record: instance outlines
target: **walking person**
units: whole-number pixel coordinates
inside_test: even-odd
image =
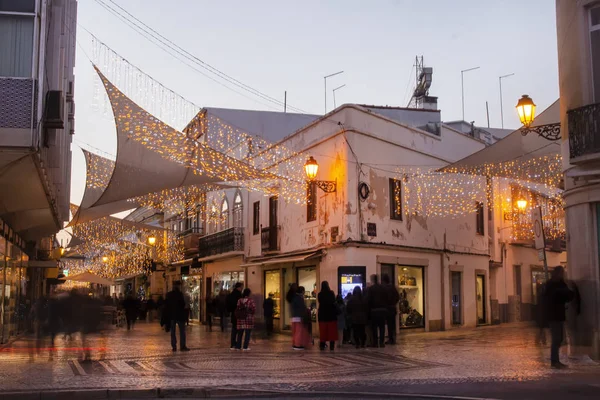
[[[574,292],[569,289],[564,278],[564,267],[558,266],[553,270],[551,279],[547,282],[545,294],[547,310],[547,317],[551,334],[551,367],[559,369],[568,367],[560,362],[559,353],[564,337],[564,324],[566,317],[566,304],[575,298]]]
[[[335,293],[331,290],[327,281],[323,281],[321,285],[321,290],[318,296],[319,307],[318,310],[318,314],[320,337],[320,350],[324,350],[327,342],[329,342],[330,350],[334,351],[338,335],[337,328],[337,311]]]
[[[208,293],[205,300],[206,306],[206,319],[209,333],[213,331],[212,330],[213,317],[215,313],[216,305],[216,299],[212,297],[211,293]]]
[[[309,344],[309,332],[307,328],[307,318],[310,324],[310,313],[305,304],[304,300],[305,288],[301,286],[296,289],[291,302],[292,328],[292,344],[294,350],[304,350]]]
[[[347,312],[351,320],[354,344],[356,348],[365,348],[366,342],[366,335],[365,328],[368,322],[368,307],[366,303],[360,286],[356,286],[353,291],[353,295],[349,300],[347,306]]]
[[[372,341],[372,347],[385,347],[385,325],[388,313],[388,308],[389,302],[387,299],[387,294],[385,288],[380,284],[379,284],[377,275],[373,274],[371,277],[371,285],[368,290],[368,294],[367,299],[371,321]]]
[[[134,326],[138,316],[139,311],[139,307],[138,302],[133,296],[134,295],[129,294],[123,302],[123,308],[125,311],[125,315],[127,323],[127,330],[131,330]]]
[[[230,315],[231,325],[230,350],[235,350],[237,342],[237,322],[236,311],[238,302],[242,297],[242,293],[243,285],[241,282],[237,282],[234,287],[234,289],[227,297],[227,311]]]
[[[273,330],[274,326],[273,327],[274,319],[273,317],[274,313],[274,299],[273,301],[274,293],[269,293],[267,298],[263,301],[263,313],[265,320],[266,334],[269,338],[273,334]]]
[[[546,329],[548,328],[547,311],[546,298],[545,293],[546,287],[545,283],[536,282],[536,287],[537,300],[536,315],[536,321],[538,329],[536,336],[535,343],[538,345],[546,346]]]
[[[339,293],[336,298],[337,318],[338,343],[338,347],[341,348],[344,342],[344,331],[346,327],[346,306],[343,298]]]
[[[227,298],[228,294],[226,290],[222,289],[219,293],[217,297],[217,310],[220,321],[221,332],[225,332],[226,325],[227,311]]]
[[[382,280],[383,286],[387,293],[387,302],[388,300],[387,315],[388,339],[387,344],[394,345],[396,344],[397,322],[397,314],[398,304],[400,300],[400,295],[395,285],[390,282],[390,278],[388,274],[382,274]]]
[[[242,297],[238,301],[236,309],[234,313],[236,316],[237,330],[236,346],[236,350],[250,351],[249,344],[252,330],[254,327],[256,307],[254,300],[250,298],[251,292],[249,288],[243,289]],[[243,349],[242,346],[242,338],[243,342]]]
[[[185,327],[186,317],[185,300],[184,295],[181,290],[181,283],[177,281],[173,283],[173,290],[167,294],[165,304],[166,313],[170,320],[170,327],[172,351],[177,351],[176,327],[179,326],[180,340],[180,351],[189,351],[186,345],[186,325]]]

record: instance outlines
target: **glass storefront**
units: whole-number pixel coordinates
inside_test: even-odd
[[[3,296],[0,300],[0,342],[6,342],[8,338],[17,334],[25,330],[26,326],[26,318],[28,311],[26,301],[26,271],[22,267],[22,263],[26,258],[20,249],[8,242],[3,238],[1,238],[0,249],[1,254],[0,257],[0,292]]]
[[[317,274],[316,267],[308,267],[304,268],[297,268],[297,282],[298,286],[303,286],[305,290],[304,300],[307,308],[311,310],[312,321],[316,323],[317,309]]]
[[[190,298],[190,319],[199,320],[201,319],[201,312],[203,303],[202,292],[202,276],[194,272],[194,274],[185,276],[182,278],[184,282],[184,289]]]
[[[244,283],[244,272],[238,271],[233,271],[231,272],[226,272],[213,274],[212,285],[213,286],[212,293],[213,296],[218,296],[221,290],[225,290],[229,292],[233,289],[234,285],[238,282]]]
[[[424,327],[424,312],[425,308],[424,303],[424,271],[423,267],[404,266],[396,266],[397,287],[400,293],[399,311],[400,325],[401,328],[417,328]]]
[[[271,294],[273,294],[274,306],[274,312],[273,316],[275,320],[281,318],[281,304],[282,306],[281,297],[281,270],[272,270],[270,271],[265,271],[265,291],[264,295],[266,299]]]

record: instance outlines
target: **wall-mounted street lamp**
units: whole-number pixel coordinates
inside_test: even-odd
[[[108,258],[107,256],[103,256],[102,259],[103,262],[106,263],[108,262]]]
[[[156,238],[155,236],[152,236],[148,237],[148,243],[150,246],[154,246],[156,242]]]
[[[522,135],[524,136],[531,132],[533,132],[546,139],[552,141],[561,140],[561,127],[560,123],[540,125],[532,127],[535,117],[535,112],[536,106],[532,99],[527,95],[523,95],[519,100],[516,107],[520,120],[524,127],[521,131]]]
[[[337,181],[324,181],[316,180],[317,173],[319,167],[317,162],[311,155],[304,165],[305,172],[309,183],[314,183],[326,193],[331,193],[336,192],[337,188]]]
[[[517,200],[517,207],[521,212],[525,211],[525,210],[527,206],[527,200],[520,198],[521,199]]]

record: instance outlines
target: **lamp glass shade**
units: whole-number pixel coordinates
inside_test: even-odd
[[[517,206],[519,210],[523,211],[527,206],[527,200],[523,199],[519,199],[518,201],[517,199]]]
[[[150,245],[154,245],[156,242],[156,237],[152,236],[148,237],[148,242]]]
[[[312,181],[316,178],[318,171],[318,164],[315,159],[311,156],[307,161],[304,166],[306,175],[308,179]]]
[[[531,98],[527,95],[523,95],[519,100],[517,106],[516,106],[520,121],[525,127],[530,127],[534,120],[535,116],[535,110],[536,106]]]
[[[107,256],[103,256],[102,259],[102,260],[105,264],[108,260],[108,257]]]

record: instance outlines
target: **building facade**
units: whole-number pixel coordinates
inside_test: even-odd
[[[600,264],[599,260],[600,238],[600,131],[598,125],[600,118],[600,15],[600,2],[589,0],[570,1],[566,0],[556,0],[556,6],[562,142],[565,184],[566,219],[568,230],[567,243],[569,259],[569,278],[577,283],[581,296],[581,314],[570,316],[572,331],[571,349],[574,353],[587,354],[600,359]]]
[[[77,10],[77,0],[25,0],[2,2],[0,6],[0,166],[3,172],[0,178],[0,217],[3,221],[6,245],[2,260],[0,290],[4,293],[2,311],[3,324],[10,324],[15,315],[22,319],[38,295],[43,291],[46,272],[41,266],[50,256],[55,245],[50,237],[60,230],[69,218],[71,163],[71,142],[74,131],[74,88],[75,34]],[[22,250],[29,259],[25,273],[14,266],[16,256]],[[18,292],[14,289],[15,276],[25,276],[28,283]],[[3,334],[4,341],[16,331],[10,327],[8,334]],[[18,299],[12,300],[14,291],[18,293]],[[19,312],[13,312],[13,304]]]

